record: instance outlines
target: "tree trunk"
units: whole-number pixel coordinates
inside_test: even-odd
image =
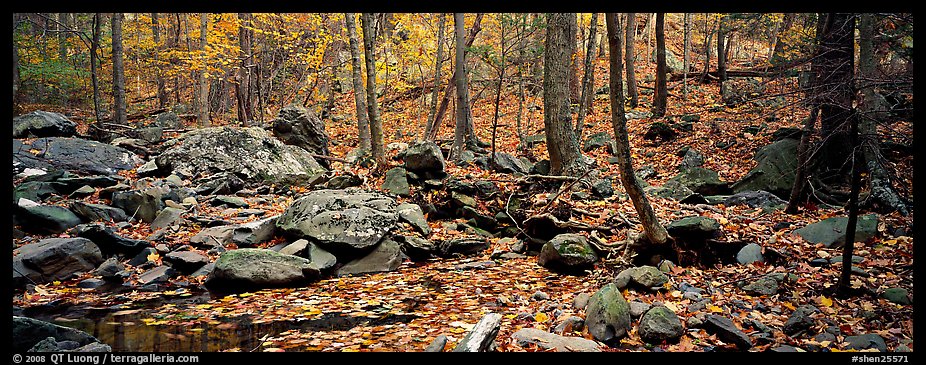
[[[435,61],[434,84],[432,88],[430,109],[428,115],[428,119],[424,134],[422,139],[426,139],[430,135],[435,127],[436,121],[439,86],[441,83],[441,74],[443,59],[444,36],[446,25],[446,17],[443,13],[439,13],[439,22],[437,38],[438,39]]]
[[[805,185],[807,166],[809,160],[808,153],[811,136],[813,132],[815,123],[819,113],[819,109],[816,105],[812,105],[812,110],[803,127],[800,141],[798,147],[797,153],[798,159],[797,169],[795,173],[795,180],[789,198],[785,212],[789,214],[796,214],[798,211],[798,207],[803,201],[803,190]]]
[[[122,33],[122,13],[114,13],[111,18],[112,34],[113,70],[113,120],[116,125],[127,125],[125,84],[123,54]]]
[[[575,39],[570,36],[570,24],[575,24],[575,13],[547,13],[546,39],[544,49],[543,101],[544,107],[544,121],[547,147],[551,164],[551,174],[577,176],[583,172],[585,168],[579,148],[570,119],[570,111],[568,85],[570,61],[570,48],[569,43],[575,43]]]
[[[657,61],[654,98],[653,107],[653,113],[655,117],[659,117],[664,116],[666,112],[667,94],[665,38],[664,30],[665,18],[664,20],[665,13],[657,13],[655,24],[656,49]]]
[[[709,72],[711,56],[711,48],[710,46],[713,32],[711,30],[711,26],[709,23],[709,14],[704,14],[705,20],[705,29],[704,27],[705,39],[703,44],[704,46],[704,64],[702,72],[698,82],[703,84],[706,80],[707,76]]]
[[[450,102],[451,96],[455,86],[455,83],[451,82],[446,86],[440,103],[435,116],[434,126],[431,131],[426,137],[427,140],[432,140],[436,139],[440,124]],[[476,36],[481,29],[480,26],[481,20],[484,15],[483,13],[477,13],[473,26],[470,30],[466,38],[465,47],[469,48],[474,41]],[[456,80],[456,70],[450,79],[452,80]]]
[[[158,13],[151,13],[151,27],[154,44],[154,53],[153,51],[156,66],[154,67],[157,89],[158,108],[165,108],[168,102],[167,98],[168,96],[164,79],[159,61],[160,54],[162,47],[161,48],[160,30],[159,17]]]
[[[574,16],[571,23],[569,24],[567,37],[571,40],[568,44],[568,51],[570,55],[568,62],[569,62],[569,92],[570,106],[579,103],[580,93],[580,83],[578,77],[578,63],[577,56],[578,48],[576,44],[578,29],[578,20],[577,16]]]
[[[505,22],[503,19],[500,23],[500,64],[498,68],[499,72],[498,79],[498,84],[496,94],[493,120],[492,125],[491,156],[490,157],[493,164],[495,164],[496,150],[497,134],[500,100],[504,83],[506,63],[506,53],[505,49],[506,45],[506,35]]]
[[[18,91],[20,84],[19,59],[17,44],[14,38],[12,42],[13,60],[13,84],[12,88],[13,92],[13,96],[12,98],[15,107],[18,95]],[[13,17],[13,29],[15,30],[17,26],[17,16],[14,12]]]
[[[362,13],[361,20],[363,35],[365,65],[366,63],[367,80],[366,87],[368,114],[370,126],[371,138],[371,147],[372,155],[377,164],[378,168],[382,167],[385,160],[383,134],[379,108],[375,93],[376,77],[376,72],[374,55],[373,18],[373,13]]]
[[[98,67],[99,62],[98,49],[100,44],[101,24],[101,13],[95,13],[93,19],[93,23],[92,38],[90,50],[91,56],[91,79],[93,90],[93,95],[94,109],[96,121],[96,136],[101,137],[105,129],[102,124],[104,118],[101,107],[101,102]]]
[[[725,46],[724,33],[723,18],[721,18],[718,23],[716,44],[717,48],[717,74],[721,83],[727,79],[726,72],[726,57]]]
[[[467,125],[471,123],[471,116],[469,108],[469,96],[467,84],[465,58],[464,37],[463,33],[464,23],[463,13],[454,13],[455,59],[456,66],[455,79],[457,100],[456,113],[456,123],[454,137],[454,141],[451,149],[449,158],[453,160],[460,160],[467,137]]]
[[[617,28],[617,13],[607,13],[606,19],[609,47],[610,75],[609,79],[612,126],[615,139],[616,155],[622,183],[634,206],[643,225],[645,235],[650,244],[662,245],[668,242],[669,238],[667,231],[659,222],[646,196],[634,175],[629,142],[629,138],[624,111],[624,105],[622,89],[622,81],[620,76],[621,64],[620,32]]]
[[[238,34],[240,51],[239,55],[240,63],[236,83],[237,114],[239,122],[246,127],[253,118],[252,106],[251,73],[249,66],[251,65],[251,49],[250,14],[246,13],[238,13],[239,26],[239,30]]]
[[[858,204],[859,193],[861,182],[862,164],[858,134],[858,120],[857,113],[847,117],[849,126],[849,141],[852,154],[850,160],[852,173],[848,206],[848,215],[843,252],[842,268],[840,278],[837,285],[837,294],[844,297],[850,293],[851,289],[851,275],[853,263],[852,259],[854,248],[859,209]],[[850,16],[851,29],[854,29],[854,16]],[[853,52],[848,55],[853,57]]]
[[[356,28],[355,13],[345,13],[345,21],[348,34],[352,65],[352,82],[354,93],[354,100],[360,144],[360,150],[365,153],[370,151],[371,147],[371,136],[366,94],[363,84],[362,71],[362,67],[360,59],[359,40]]]
[[[689,70],[689,53],[691,41],[690,39],[691,21],[690,23],[691,13],[684,13],[684,29],[683,52],[683,96],[687,102],[687,77]]]
[[[198,95],[195,97],[199,100],[198,104],[197,117],[200,126],[207,127],[211,125],[209,118],[209,108],[210,106],[208,101],[209,87],[206,76],[208,67],[208,60],[205,54],[207,42],[208,22],[208,13],[200,13],[200,35],[199,50],[201,52],[201,70],[198,74]]]
[[[820,150],[820,167],[825,170],[823,175],[831,175],[832,181],[842,182],[849,181],[847,156],[852,156],[852,146],[849,142],[849,126],[848,119],[852,113],[854,58],[854,30],[855,16],[847,13],[833,13],[828,16],[827,26],[821,41],[820,70],[822,75],[818,84],[821,112],[821,133],[823,140]]]
[[[784,46],[784,42],[781,41],[781,35],[788,31],[792,26],[796,13],[785,13],[783,17],[782,21],[779,25],[777,30],[774,34],[772,52],[769,58],[769,61],[773,66],[783,61],[782,58],[782,54]]]
[[[65,28],[66,28],[68,22],[66,13],[58,13],[58,22],[57,26],[58,30],[58,39],[59,53],[58,58],[61,63],[66,63],[68,56],[68,45],[67,43],[68,33]]]
[[[634,65],[634,60],[635,56],[634,51],[634,43],[636,31],[636,25],[635,23],[636,13],[627,13],[625,48],[626,48],[625,61],[627,85],[627,90],[631,108],[635,108],[639,103],[639,98],[636,83]]]
[[[582,140],[582,134],[584,127],[584,118],[589,111],[591,103],[591,96],[594,83],[594,70],[592,63],[595,50],[595,42],[597,26],[597,13],[592,13],[589,29],[588,40],[585,54],[579,110],[575,127],[575,134],[578,142]]]

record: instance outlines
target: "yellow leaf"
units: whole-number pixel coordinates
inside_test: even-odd
[[[546,322],[550,318],[544,313],[541,312],[536,314],[535,319],[538,322],[542,322],[540,323]]]
[[[156,262],[159,258],[159,256],[157,252],[153,252],[155,253],[152,253],[147,256],[147,260],[152,262]]]
[[[818,299],[819,299],[819,304],[826,307],[830,307],[833,305],[833,301],[832,300],[821,295]]]
[[[720,217],[718,220],[719,224],[721,225],[725,225],[730,221],[724,217]]]
[[[795,306],[789,302],[783,302],[782,305],[791,310],[795,310]]]
[[[211,305],[209,304],[199,304],[201,305],[197,305],[196,308],[201,309],[210,309],[211,307]]]
[[[723,311],[723,309],[718,306],[714,305],[708,305],[707,308],[710,312],[718,313],[722,313]]]
[[[60,285],[61,283],[61,281],[55,280],[54,282],[53,280],[53,285],[56,286]]]
[[[516,315],[514,314],[508,314],[510,315],[505,315],[504,318],[508,319],[512,319],[516,318]]]

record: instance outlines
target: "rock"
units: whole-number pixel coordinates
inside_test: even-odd
[[[632,267],[623,270],[619,273],[615,277],[612,281],[618,289],[622,289],[626,288],[630,283],[632,274],[639,268],[635,267]]]
[[[589,293],[580,293],[578,294],[577,294],[573,301],[573,308],[577,310],[584,310],[586,307],[591,296]]]
[[[903,288],[896,287],[886,289],[881,295],[881,297],[893,303],[903,305],[911,305],[912,301],[910,300],[910,296],[907,290]]]
[[[200,185],[195,190],[196,194],[205,195],[233,194],[244,188],[245,182],[232,173],[220,173],[204,179],[200,179]]]
[[[596,149],[603,147],[607,147],[613,146],[614,143],[614,140],[608,132],[601,132],[590,135],[585,141],[583,148],[583,152],[589,152]],[[613,147],[608,150],[613,153],[614,149]]]
[[[845,242],[845,232],[848,222],[848,217],[833,217],[814,223],[793,231],[793,233],[798,235],[810,243],[821,243],[826,247],[831,248],[835,248],[843,246]],[[877,235],[878,216],[874,214],[859,216],[856,225],[856,233],[855,238],[856,242],[865,242]]]
[[[772,133],[772,140],[777,141],[785,139],[791,139],[799,141],[803,133],[803,132],[800,128],[792,127],[783,127],[778,129]]]
[[[43,201],[53,195],[61,195],[58,188],[59,184],[53,182],[35,181],[30,181],[28,182],[24,182],[16,186],[13,191],[13,200],[14,204],[22,198],[35,202]]]
[[[95,223],[91,224],[81,224],[74,229],[76,236],[88,239],[94,242],[99,248],[103,254],[107,256],[118,253],[128,255],[136,255],[146,247],[150,247],[150,243],[146,241],[126,238],[118,235],[113,232],[112,228],[100,223]]]
[[[474,185],[475,186],[477,195],[481,198],[488,200],[493,198],[498,195],[499,191],[499,187],[492,181],[481,180],[475,182]]]
[[[699,167],[691,167],[684,170],[674,177],[670,179],[676,181],[681,185],[691,190],[692,192],[704,195],[720,195],[727,194],[729,190],[728,183],[724,182],[719,179],[719,175],[715,171]]]
[[[765,88],[757,78],[731,78],[722,82],[721,87],[721,93],[724,103],[728,106],[735,106],[752,99],[758,98],[761,94],[765,92]]]
[[[190,244],[199,247],[223,246],[230,243],[236,226],[232,225],[210,227],[200,230],[197,234],[190,238]]]
[[[150,227],[152,231],[155,231],[172,226],[182,220],[181,214],[185,211],[184,210],[175,208],[167,207],[162,210],[152,222]]]
[[[89,196],[95,193],[96,191],[94,188],[87,185],[84,185],[77,189],[72,192],[69,196],[71,198],[81,198]]]
[[[278,251],[281,254],[288,255],[301,256],[306,250],[310,243],[304,239],[300,239],[287,245]]]
[[[529,171],[529,174],[544,175],[549,175],[551,167],[550,161],[545,159],[537,162],[533,165]]]
[[[663,306],[655,306],[645,313],[639,324],[638,331],[641,339],[649,343],[658,344],[664,341],[670,341],[678,339],[684,332],[682,324],[677,315],[671,310]]]
[[[742,265],[746,265],[750,264],[754,262],[764,262],[764,258],[762,255],[762,247],[755,243],[750,243],[739,250],[736,256],[737,262]]]
[[[73,350],[73,352],[112,352],[111,346],[97,342],[95,342],[80,347]]]
[[[422,238],[410,236],[398,236],[397,239],[406,255],[411,259],[416,261],[425,260],[438,253],[438,248],[434,243],[429,240]]]
[[[523,328],[512,334],[512,338],[517,342],[519,346],[526,347],[532,344],[536,345],[545,350],[554,350],[558,352],[600,352],[601,350],[596,342],[579,337],[570,337],[562,336],[534,328]]]
[[[414,173],[425,179],[442,178],[445,174],[445,161],[440,149],[434,141],[423,141],[411,145],[404,153],[405,169]]]
[[[777,347],[768,349],[767,351],[774,352],[784,352],[788,353],[799,352],[804,352],[804,351],[798,348],[788,345],[782,345]]]
[[[501,152],[495,152],[495,160],[497,167],[497,171],[505,173],[515,173],[526,174],[530,171],[530,166],[525,165],[523,161],[507,153]]]
[[[158,266],[139,275],[137,280],[138,284],[143,285],[165,283],[171,277],[175,275],[175,270],[168,266]]]
[[[697,316],[692,316],[687,318],[686,323],[687,328],[699,328],[703,326],[704,322],[702,319]]]
[[[676,238],[684,237],[690,239],[706,239],[715,237],[718,233],[720,229],[719,222],[711,218],[699,216],[689,216],[671,222],[666,228],[669,234]]]
[[[81,288],[94,289],[104,285],[105,283],[103,280],[99,279],[92,278],[88,278],[77,283],[76,287]]]
[[[170,252],[164,256],[164,261],[170,264],[172,268],[183,274],[190,274],[210,262],[208,257],[196,251],[181,251],[179,252]]]
[[[653,115],[651,111],[646,110],[640,111],[635,110],[625,113],[625,117],[627,120],[642,119],[647,119],[652,117]]]
[[[386,172],[383,184],[381,185],[381,189],[385,192],[401,196],[410,196],[410,188],[406,175],[406,169],[401,167],[395,167]]]
[[[645,303],[635,300],[629,301],[630,315],[632,320],[638,319],[653,307],[649,304]]]
[[[162,171],[171,171],[184,170],[193,175],[211,175],[217,173],[233,173],[245,182],[258,184],[271,183],[287,185],[296,184],[306,181],[325,169],[305,150],[298,147],[284,144],[269,135],[265,130],[256,127],[246,128],[214,127],[194,130],[164,144],[165,150],[156,159],[157,164]]]
[[[214,206],[224,205],[231,208],[247,208],[251,205],[242,198],[237,196],[217,195],[209,202]]]
[[[597,197],[602,199],[607,198],[613,195],[614,191],[612,186],[612,182],[610,178],[604,178],[600,179],[592,185],[591,190],[592,194]]]
[[[493,343],[498,333],[502,316],[497,313],[488,313],[464,336],[453,350],[453,352],[485,352],[489,350]]]
[[[682,156],[682,160],[679,166],[679,171],[684,171],[693,168],[702,166],[704,162],[704,158],[702,154],[697,151],[693,149],[689,148]]]
[[[859,350],[874,349],[883,352],[887,351],[887,347],[883,338],[876,334],[872,333],[868,334],[853,336],[847,336],[844,341],[846,344],[847,348]]]
[[[586,324],[588,331],[596,340],[610,344],[614,344],[622,338],[626,336],[631,327],[631,318],[629,312],[629,305],[622,295],[617,287],[612,283],[604,286],[598,291],[590,297],[586,311]]]
[[[24,232],[43,234],[56,234],[61,233],[81,223],[81,219],[71,211],[64,207],[49,205],[43,205],[21,204],[16,207],[15,217]]]
[[[657,268],[653,266],[646,265],[646,266],[637,267],[636,270],[630,271],[630,277],[631,281],[645,288],[662,288],[669,280],[665,274]]]
[[[312,264],[321,271],[324,272],[334,267],[337,263],[337,258],[332,254],[324,250],[313,243],[309,243],[307,249],[303,251],[302,257],[309,259]]]
[[[475,208],[478,207],[478,202],[472,197],[463,193],[455,191],[451,191],[451,195],[450,199],[452,203],[459,207],[471,207]]]
[[[310,153],[326,156],[330,154],[328,146],[329,144],[329,137],[326,131],[324,122],[313,113],[307,109],[297,105],[286,105],[279,113],[277,117],[273,122],[273,135],[285,144],[299,147]],[[320,163],[327,168],[328,164],[327,160],[322,160]]]
[[[156,116],[155,123],[156,125],[166,129],[177,129],[183,126],[180,120],[178,115],[173,111],[168,111],[159,114]]]
[[[245,248],[224,252],[215,263],[215,268],[206,280],[206,286],[217,287],[259,288],[297,285],[315,279],[319,276],[319,269],[313,265],[311,261],[297,256],[285,255],[270,250]]]
[[[644,135],[644,139],[654,141],[658,138],[660,138],[664,141],[670,141],[674,139],[677,135],[676,131],[667,124],[663,122],[654,122],[649,125]]]
[[[660,261],[658,267],[659,270],[664,273],[671,273],[672,271],[676,266],[672,261],[663,259],[665,260]]]
[[[779,288],[778,281],[768,276],[763,276],[750,282],[741,288],[748,294],[758,296],[762,295],[769,296],[776,294]]]
[[[272,239],[276,231],[276,225],[279,215],[266,218],[234,226],[230,238],[231,242],[242,248],[252,247]]]
[[[29,138],[52,137],[69,137],[75,134],[77,125],[62,114],[38,110],[30,113],[15,117],[12,121],[12,138]]]
[[[803,305],[794,310],[791,315],[782,327],[782,331],[787,335],[792,337],[808,330],[814,326],[815,321],[809,316],[818,310],[814,307],[809,305]]]
[[[277,220],[277,227],[294,236],[307,238],[319,244],[322,248],[332,251],[364,251],[374,246],[396,225],[398,218],[396,203],[393,199],[379,193],[371,192],[340,190],[318,190],[306,194],[292,203]]]
[[[705,327],[709,333],[716,334],[717,338],[725,342],[732,343],[736,345],[739,349],[744,351],[747,350],[753,346],[752,340],[738,328],[735,325],[730,319],[713,314],[707,316],[705,323]]]
[[[89,240],[84,238],[48,238],[37,242],[24,245],[13,251],[13,267],[17,269],[21,268],[26,269],[18,275],[14,269],[13,274],[14,284],[25,284],[26,278],[30,279],[35,282],[48,282],[56,280],[66,280],[77,274],[93,270],[103,262],[102,254],[97,246]]]
[[[727,206],[740,205],[746,205],[753,208],[764,207],[771,207],[779,205],[785,205],[788,203],[775,195],[766,191],[741,191],[724,199],[723,203]]]
[[[101,190],[98,195],[100,199],[106,199],[111,200],[113,196],[116,192],[124,191],[130,189],[130,186],[120,183],[115,185],[107,187]]]
[[[141,140],[149,144],[155,144],[161,141],[163,137],[164,132],[162,127],[158,126],[152,126],[148,127],[136,128],[127,133],[130,137]]]
[[[164,205],[161,199],[161,192],[155,188],[150,188],[142,191],[138,191],[134,190],[128,191],[115,192],[112,197],[112,205],[121,209],[128,215],[144,222],[149,223],[153,222],[159,212],[163,209]]]
[[[419,232],[426,236],[431,234],[431,230],[419,205],[410,203],[399,204],[397,208],[398,217],[400,221],[403,221],[408,223]]]
[[[73,201],[69,203],[69,209],[85,222],[95,222],[99,221],[108,222],[122,222],[127,220],[128,218],[122,209],[100,204],[94,204],[81,201]]]
[[[423,352],[442,352],[446,345],[448,339],[446,335],[439,335],[425,348]]]
[[[42,169],[47,171],[53,169],[74,171],[83,174],[92,174],[113,175],[120,171],[133,169],[142,162],[138,156],[125,149],[94,141],[77,138],[49,137],[34,140],[28,145],[19,140],[13,140],[13,159],[22,167]],[[34,155],[31,150],[42,151]]]
[[[550,295],[542,291],[537,291],[532,294],[531,299],[537,301],[548,300]]]
[[[17,353],[25,352],[41,341],[45,340],[51,336],[56,342],[69,341],[76,341],[80,346],[98,342],[96,338],[85,332],[72,328],[57,325],[39,320],[26,317],[12,316],[12,336],[10,342],[12,352]]]
[[[447,257],[455,255],[460,255],[467,256],[479,253],[489,248],[489,242],[484,238],[476,236],[466,236],[449,239],[444,241],[439,244],[438,249],[441,256]]]
[[[338,270],[337,275],[344,276],[368,273],[396,271],[405,258],[400,248],[399,244],[394,241],[387,239],[378,245],[375,249],[365,256],[354,260],[347,263]]]
[[[788,199],[794,182],[797,165],[797,148],[799,141],[792,139],[783,139],[761,148],[756,152],[754,159],[757,163],[756,167],[751,170],[742,178],[732,185],[733,192],[738,193],[746,191],[767,191],[783,199]]]
[[[114,257],[110,257],[90,273],[99,276],[105,280],[115,282],[122,282],[122,274],[126,267]]]
[[[192,277],[208,277],[214,269],[215,267],[215,263],[211,262],[204,265],[189,275]]]
[[[555,334],[563,335],[564,333],[579,332],[583,331],[584,327],[584,319],[580,317],[576,316],[569,316],[557,325],[553,330]]]
[[[143,249],[131,259],[128,261],[128,265],[135,267],[140,266],[150,261],[148,257],[159,252],[155,248],[151,247],[147,247]]]
[[[75,349],[80,346],[77,342],[73,341],[63,341],[60,343],[56,341],[54,337],[47,337],[47,338],[37,343],[31,348],[27,352],[61,352]]]
[[[556,271],[573,273],[582,271],[593,267],[598,258],[594,250],[588,243],[585,237],[577,234],[559,234],[544,244],[538,257],[538,264],[551,270]]]

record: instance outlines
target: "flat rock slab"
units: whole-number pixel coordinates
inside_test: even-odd
[[[597,342],[579,337],[571,337],[563,336],[533,328],[524,328],[511,335],[516,340],[519,346],[525,347],[532,344],[546,350],[552,349],[558,352],[600,352],[601,350]]]
[[[337,255],[339,251],[359,251],[366,250],[376,245],[389,232],[395,227],[398,217],[395,200],[380,193],[374,192],[343,190],[318,190],[309,193],[296,200],[279,218],[276,223],[277,227],[290,235],[308,239],[319,244],[323,248],[330,250]]]
[[[241,289],[287,286],[301,284],[319,277],[319,269],[308,260],[301,257],[281,254],[267,249],[249,249],[245,248],[228,251],[222,254],[215,263],[215,267],[206,281],[206,285],[212,287],[233,287]]]
[[[127,150],[107,144],[78,138],[51,137],[34,140],[28,145],[19,140],[14,139],[12,148],[14,160],[26,167],[35,168],[46,170],[55,169],[75,171],[87,174],[113,175],[120,171],[133,169],[142,162],[138,156]]]
[[[848,217],[833,217],[806,226],[802,228],[792,231],[807,241],[813,243],[821,243],[826,247],[841,247],[845,242],[845,233],[848,222]],[[856,242],[864,242],[872,238],[877,234],[878,216],[874,214],[859,216],[856,225]]]
[[[723,341],[735,344],[739,349],[744,351],[747,350],[753,346],[752,340],[745,333],[735,326],[735,325],[730,319],[716,315],[709,315],[705,323],[706,330],[711,333],[716,334],[719,339]]]

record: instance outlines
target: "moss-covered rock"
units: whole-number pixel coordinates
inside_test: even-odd
[[[612,283],[604,286],[589,298],[588,305],[586,309],[586,325],[590,334],[597,340],[613,346],[618,343],[620,339],[626,336],[631,327],[631,321],[629,304],[615,285]]]

